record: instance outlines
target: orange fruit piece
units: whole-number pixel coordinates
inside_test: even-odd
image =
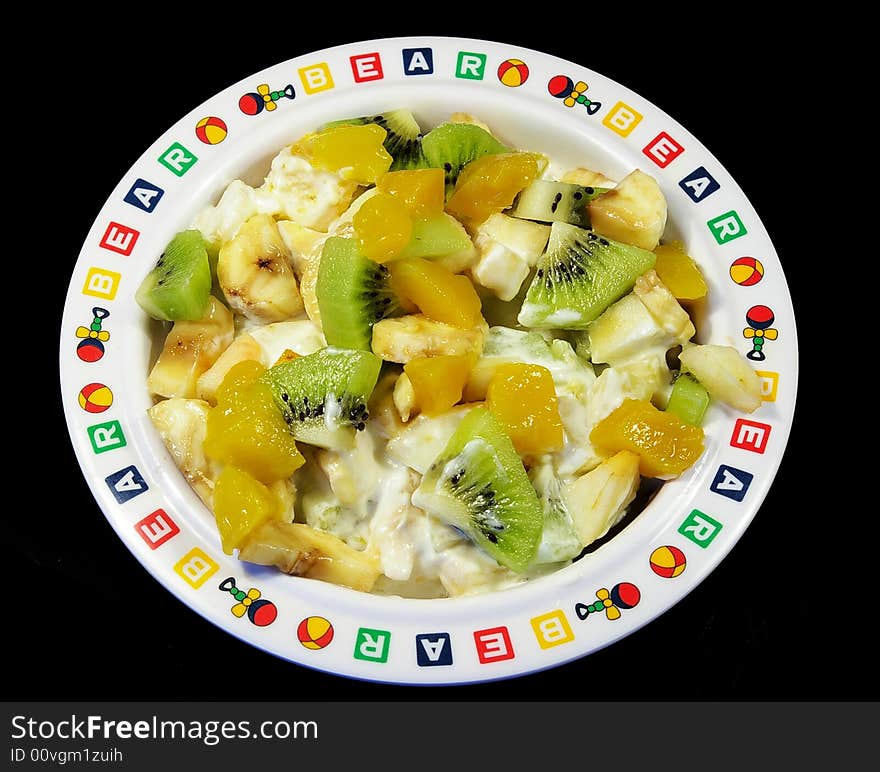
[[[677,240],[668,244],[662,244],[655,249],[656,261],[654,269],[663,283],[670,291],[676,299],[688,301],[697,300],[705,297],[708,291],[707,285],[699,269],[694,261],[684,250],[682,243]]]
[[[625,449],[640,456],[639,472],[647,477],[676,477],[690,467],[699,457],[703,450],[703,430],[699,427],[686,424],[677,415],[661,411],[645,400],[625,399],[623,403],[595,426],[590,434],[590,441],[600,451],[611,455]]]
[[[414,219],[424,219],[440,215],[444,212],[445,196],[445,179],[444,170],[437,168],[429,169],[389,171],[382,177],[377,185],[378,190],[393,197],[405,206]]]
[[[493,214],[511,206],[516,195],[541,173],[540,155],[522,152],[485,155],[467,164],[462,170],[457,180],[454,192],[447,203],[447,210],[466,224],[477,225]]]
[[[257,379],[265,369],[259,362],[244,361],[231,368],[217,391],[217,405],[208,412],[206,437],[202,446],[206,455],[213,460],[234,466],[256,478],[261,483],[269,484],[288,477],[305,462],[273,398],[268,386]]]
[[[409,211],[403,203],[390,195],[379,193],[367,200],[353,216],[353,224],[360,251],[366,257],[376,262],[381,263],[394,259],[409,242],[412,235],[412,221]]]
[[[248,535],[267,520],[276,515],[279,509],[279,503],[275,495],[264,485],[248,473],[233,466],[226,466],[219,476],[215,484],[213,502],[216,523],[221,536],[223,551],[227,554],[232,554],[233,550],[241,545]]]
[[[433,320],[467,329],[477,325],[481,317],[481,302],[472,283],[466,276],[454,273],[440,264],[421,258],[406,258],[389,264],[392,287],[399,295],[415,304],[421,312]]]
[[[392,162],[392,157],[384,147],[383,143],[387,135],[386,130],[375,124],[347,125],[327,128],[304,137],[293,146],[293,150],[309,159],[314,165],[330,171],[339,172],[343,178],[364,185],[374,184],[389,168]]]
[[[436,415],[447,411],[461,400],[464,386],[468,378],[473,362],[472,356],[466,355],[442,355],[435,357],[422,357],[414,359],[404,365],[404,371],[411,381],[415,395],[416,406],[426,415]]]
[[[564,439],[563,431],[554,384],[549,370],[543,366],[519,363],[512,363],[499,366],[489,384],[487,392],[487,404],[490,410],[499,420],[512,440],[517,451],[521,454],[538,454],[551,452],[562,448]]]

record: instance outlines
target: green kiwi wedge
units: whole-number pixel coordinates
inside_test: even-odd
[[[567,507],[562,484],[556,475],[551,462],[543,461],[534,465],[528,473],[543,510],[543,529],[541,542],[533,561],[536,565],[569,561],[578,556],[583,549]]]
[[[274,365],[259,378],[268,385],[290,431],[298,441],[330,449],[346,449],[352,446],[355,432],[364,429],[368,417],[367,402],[376,384],[382,361],[370,352],[344,350],[327,347],[312,354]]]
[[[605,238],[591,231],[567,223],[553,222],[547,247],[537,264],[537,269],[518,316],[519,323],[526,327],[542,329],[584,329],[608,307],[632,289],[637,278],[654,265],[656,258],[653,252]]]
[[[397,109],[375,115],[338,120],[326,124],[321,128],[328,128],[344,125],[360,125],[372,123],[380,126],[388,132],[383,145],[393,160],[389,171],[424,168],[428,166],[424,158],[421,147],[422,137],[420,126],[409,110]]]
[[[558,222],[566,222],[584,228],[590,228],[590,221],[587,204],[610,189],[606,188],[587,187],[570,183],[547,180],[537,180],[521,191],[508,214],[517,218],[545,223]]]
[[[316,285],[316,293],[325,338],[330,346],[371,351],[372,326],[378,321],[401,312],[400,302],[390,286],[390,274],[388,268],[361,255],[354,238],[329,237],[323,246]]]
[[[461,169],[470,162],[485,155],[511,152],[508,148],[479,126],[460,123],[444,123],[427,133],[422,140],[422,151],[429,167],[444,169],[447,195],[452,192]]]
[[[212,276],[205,242],[199,230],[186,230],[175,235],[166,247],[155,266],[144,279],[136,291],[135,298],[143,310],[153,318],[166,321],[197,320],[203,316],[207,308],[212,285]]]
[[[533,559],[541,542],[544,517],[541,505],[510,439],[492,413],[483,406],[470,411],[461,422],[444,449],[431,465],[411,498],[413,504],[459,530],[500,564],[516,572],[523,572]]]

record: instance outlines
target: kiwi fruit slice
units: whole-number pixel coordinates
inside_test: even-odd
[[[518,317],[519,324],[531,328],[584,329],[608,307],[632,289],[637,278],[654,265],[656,258],[653,252],[615,241],[567,223],[553,222],[547,247],[539,262]]]
[[[361,255],[354,238],[329,237],[323,246],[316,285],[316,293],[324,335],[329,345],[350,349],[371,350],[372,327],[378,321],[401,312],[400,302],[390,285],[390,274],[388,268]]]
[[[552,463],[545,461],[533,466],[529,472],[529,476],[537,494],[543,510],[543,531],[540,545],[533,561],[536,565],[569,561],[578,556],[583,549],[566,504],[562,484],[555,474]]]
[[[369,352],[345,350],[328,347],[306,356],[301,356],[275,365],[260,376],[260,380],[268,385],[288,427],[295,438],[305,443],[331,449],[344,449],[352,447],[355,431],[364,430],[368,417],[367,402],[377,382],[382,360]]]
[[[144,279],[135,293],[135,299],[144,311],[155,319],[167,321],[196,320],[201,319],[207,308],[212,285],[212,276],[206,244],[199,230],[186,230],[175,235],[166,247],[155,266]]]
[[[543,511],[536,494],[510,439],[492,413],[483,406],[471,410],[461,422],[444,449],[429,467],[419,487],[412,495],[412,503],[459,530],[500,564],[518,572],[524,571],[534,557],[541,542],[543,523]]]
[[[557,222],[566,222],[584,228],[590,228],[590,221],[587,204],[610,189],[606,188],[588,187],[575,184],[548,180],[535,180],[519,194],[509,215],[522,219],[546,223]]]
[[[422,151],[429,167],[444,168],[447,196],[451,194],[461,169],[470,162],[486,155],[510,152],[510,150],[485,130],[476,125],[459,123],[444,123],[427,133],[422,140]]]
[[[403,259],[416,257],[423,258],[441,257],[463,251],[472,247],[472,242],[465,229],[455,217],[446,213],[442,213],[433,217],[414,220],[412,226],[412,234],[409,244],[397,255],[396,259]]]
[[[342,119],[325,124],[322,128],[328,128],[344,125],[376,124],[385,129],[387,134],[383,144],[386,150],[393,158],[389,171],[424,168],[428,167],[422,152],[422,136],[420,127],[410,110],[398,109],[371,116]]]

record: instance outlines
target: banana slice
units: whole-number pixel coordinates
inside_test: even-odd
[[[637,169],[623,179],[614,189],[592,201],[588,206],[593,230],[609,238],[649,250],[656,249],[665,228],[667,216],[667,206],[665,198],[658,184],[654,178]]]
[[[337,537],[314,529],[302,523],[286,523],[271,519],[251,534],[239,551],[239,560],[264,565],[271,565],[290,575],[307,577],[367,592],[371,590],[381,572],[378,561],[373,555],[354,550]]]
[[[149,375],[147,384],[151,393],[160,396],[190,398],[196,397],[198,380],[216,361],[233,340],[233,315],[217,298],[211,297],[206,315],[200,320],[175,322],[165,341],[163,349]]]
[[[422,314],[417,314],[382,320],[373,326],[372,349],[375,354],[385,360],[404,364],[418,357],[475,353],[479,355],[488,326],[464,329],[432,320]]]
[[[196,386],[196,391],[199,398],[212,404],[216,404],[216,392],[231,368],[240,362],[250,360],[262,362],[263,349],[250,334],[244,333],[238,337],[229,345],[212,366],[199,377]]]
[[[733,347],[727,346],[694,344],[685,347],[680,356],[682,369],[692,373],[712,396],[741,411],[751,413],[761,405],[761,381],[746,359]]]
[[[591,471],[565,486],[565,495],[567,507],[582,545],[586,546],[602,536],[624,516],[627,507],[635,497],[640,481],[638,455],[628,451],[620,451]]]
[[[409,419],[419,412],[416,402],[415,392],[411,380],[405,372],[399,375],[395,384],[393,391],[393,401],[401,419],[404,423],[409,421]]]
[[[210,406],[207,402],[197,399],[173,398],[159,402],[147,411],[152,422],[177,466],[201,499],[209,508],[213,508],[213,497],[214,483],[220,471],[220,466],[207,459],[202,448],[207,428],[207,417]]]
[[[695,328],[688,314],[681,306],[673,294],[663,283],[654,269],[650,269],[636,280],[633,292],[645,306],[659,325],[679,343],[683,344],[689,341],[695,334]]]
[[[584,167],[578,167],[566,172],[561,179],[562,182],[577,184],[586,187],[595,187],[614,188],[617,183],[603,174]]]
[[[303,304],[290,260],[290,254],[272,217],[263,213],[251,218],[241,226],[236,236],[220,249],[217,268],[219,283],[230,306],[236,311],[254,321],[264,323],[281,321],[295,317],[303,311]]]

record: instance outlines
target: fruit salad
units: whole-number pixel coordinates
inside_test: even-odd
[[[515,148],[473,116],[458,114],[427,131],[407,109],[345,119],[318,128],[279,151],[260,188],[236,180],[169,243],[135,296],[165,341],[146,381],[155,401],[149,416],[175,462],[214,519],[222,549],[240,560],[367,592],[423,598],[461,596],[518,585],[582,560],[642,509],[659,483],[683,475],[704,452],[703,417],[715,403],[750,412],[761,406],[760,380],[734,348],[696,343],[693,313],[709,291],[697,264],[680,243],[664,241],[667,205],[657,181],[637,168],[619,181],[587,168],[557,169],[543,148]]]

